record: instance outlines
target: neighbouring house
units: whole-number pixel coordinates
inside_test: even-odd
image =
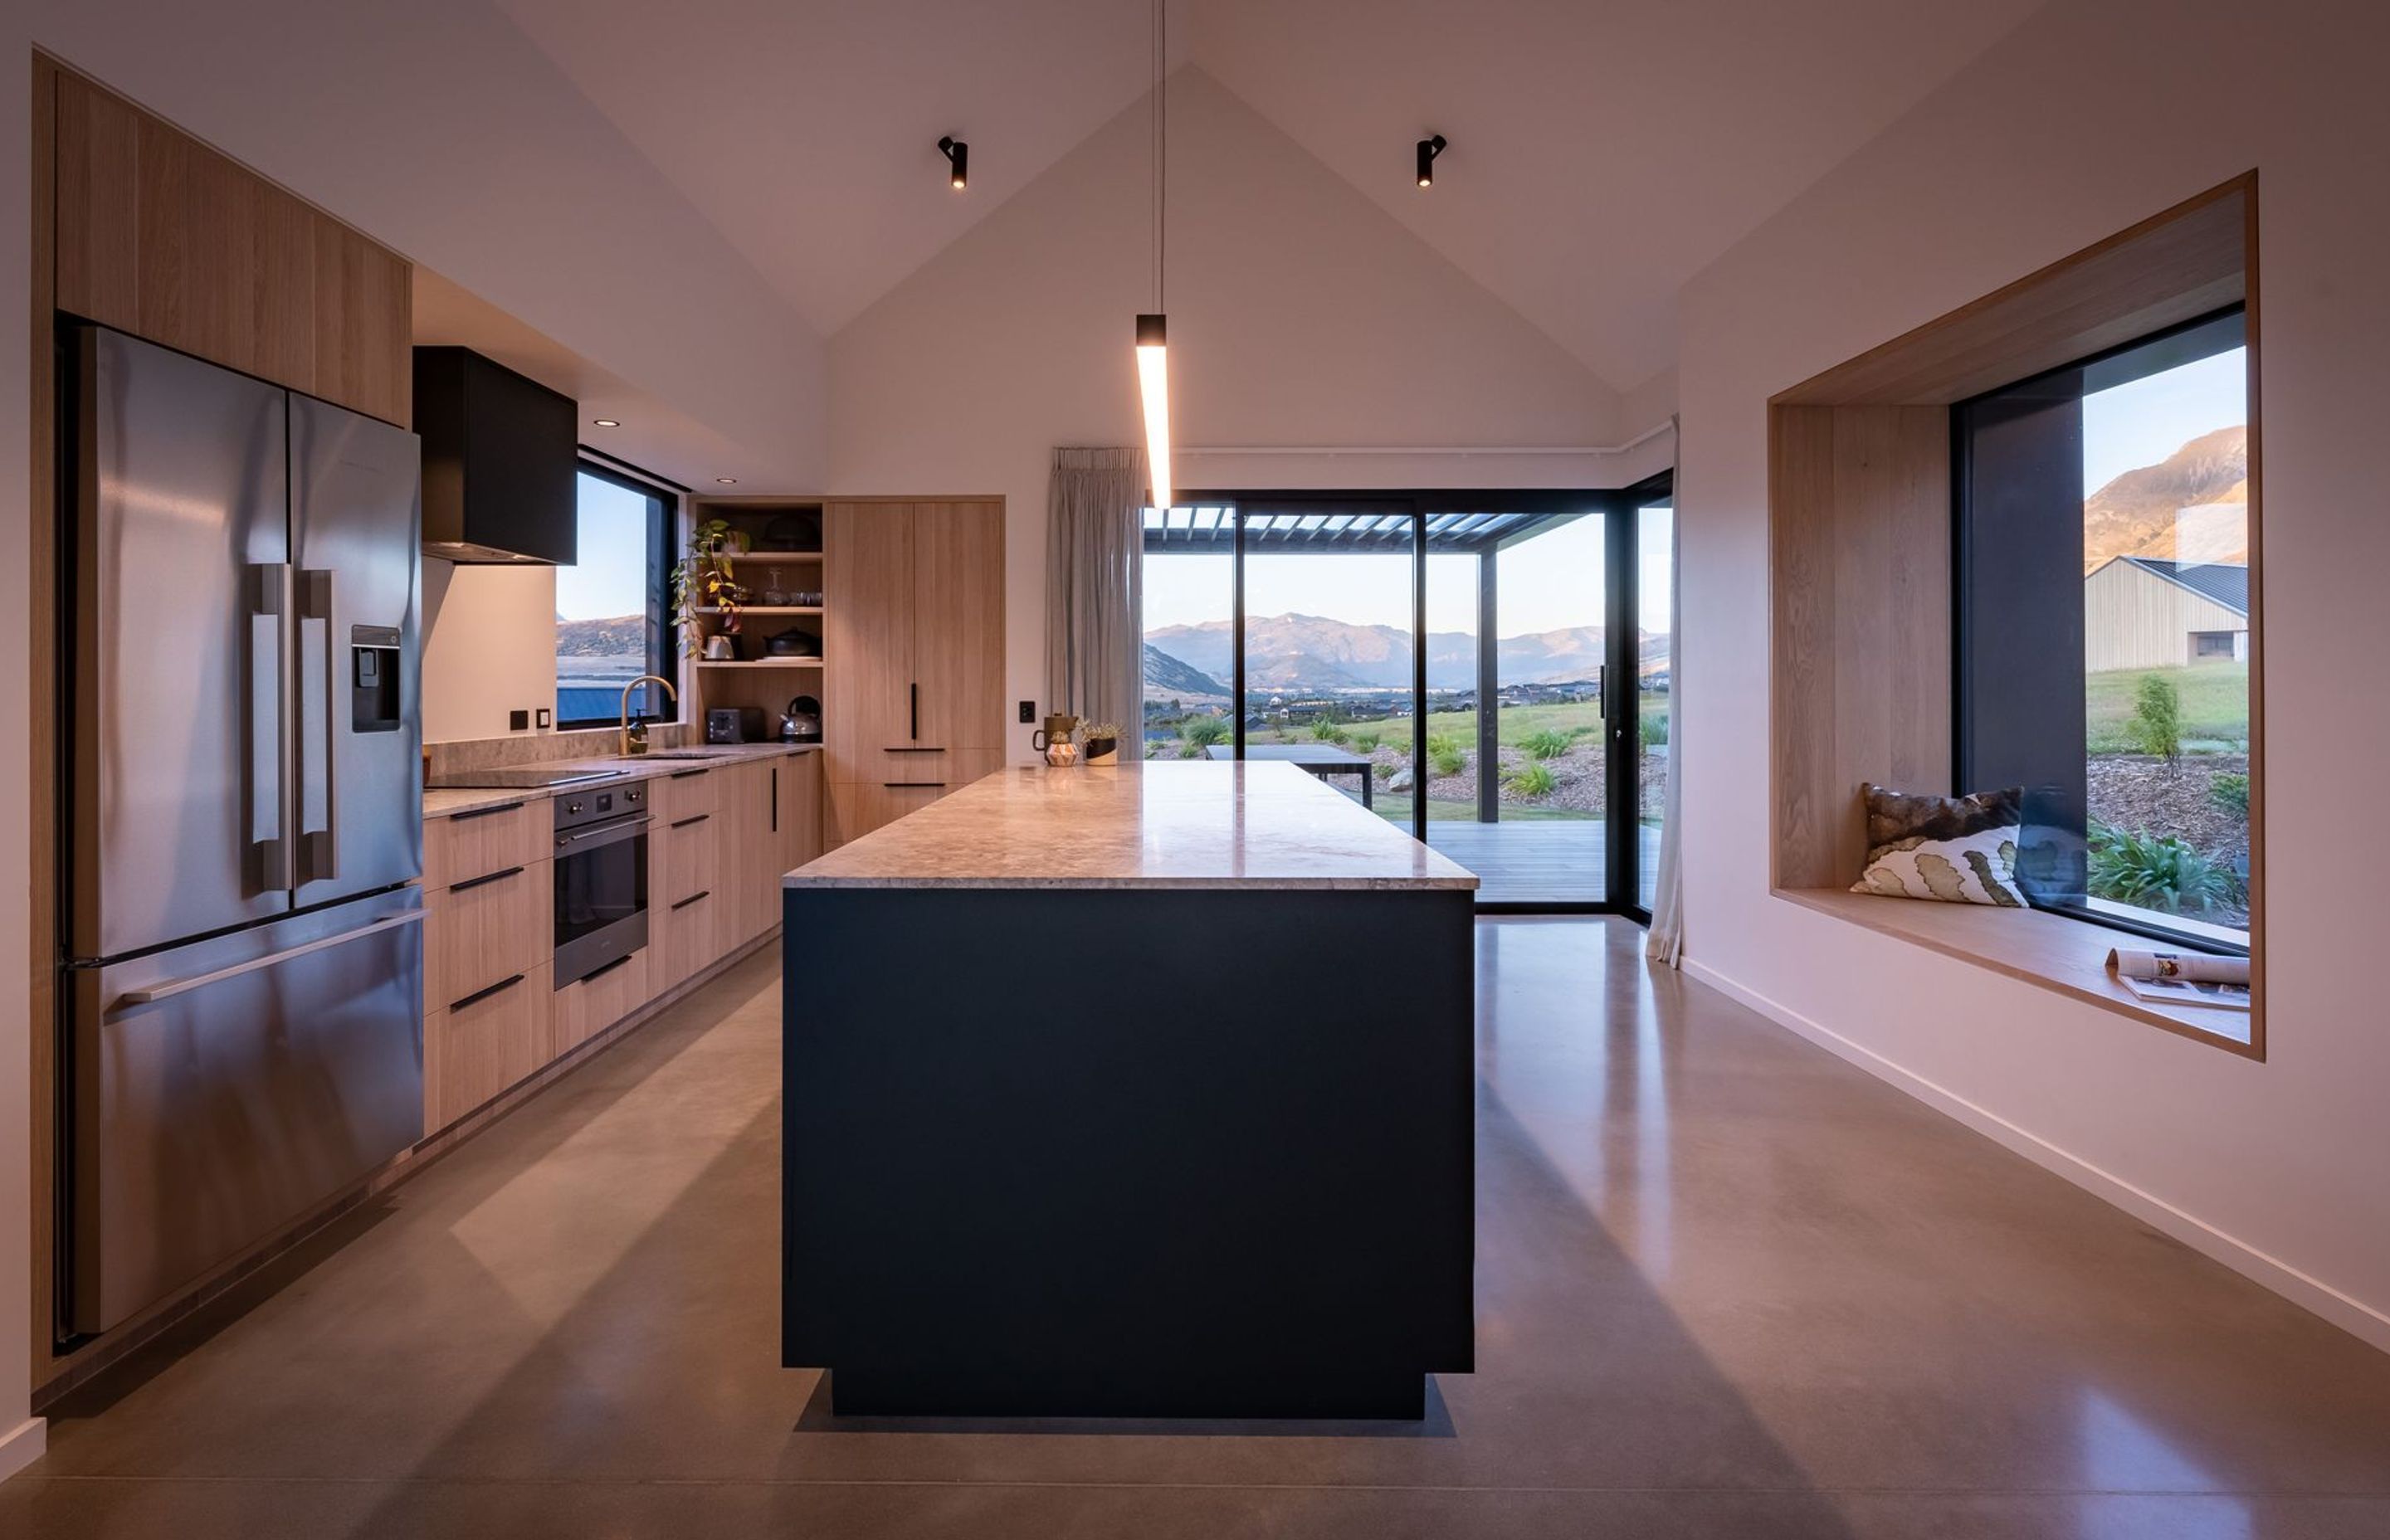
[[[2248,661],[2248,567],[2238,563],[2187,563],[2139,556],[2118,556],[2086,575],[2084,626],[2087,672]]]

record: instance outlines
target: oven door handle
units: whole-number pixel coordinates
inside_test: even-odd
[[[649,820],[644,815],[614,824],[556,835],[556,846],[559,853],[564,855],[579,854],[623,841],[643,836],[649,831]]]

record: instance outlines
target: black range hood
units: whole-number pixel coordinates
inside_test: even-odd
[[[422,547],[426,554],[461,564],[573,564],[578,557],[576,496],[578,407],[573,400],[461,346],[414,349],[414,422],[422,442]]]

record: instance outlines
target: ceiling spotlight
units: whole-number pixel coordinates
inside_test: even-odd
[[[737,479],[730,477],[715,477],[716,483],[726,485],[737,485]]]
[[[1421,188],[1433,186],[1433,163],[1446,147],[1446,140],[1440,134],[1417,142],[1417,183]]]
[[[620,420],[608,417],[600,417],[593,419],[594,426],[610,429],[622,427]]]
[[[950,186],[957,191],[967,187],[969,147],[967,143],[945,135],[939,140],[938,147],[950,163]]]

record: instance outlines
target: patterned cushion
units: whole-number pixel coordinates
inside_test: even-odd
[[[2022,822],[2023,788],[1956,797],[1898,793],[1870,783],[1862,787],[1868,824],[1869,865],[1852,891],[1890,896],[2014,907],[2027,906],[2013,872]]]

